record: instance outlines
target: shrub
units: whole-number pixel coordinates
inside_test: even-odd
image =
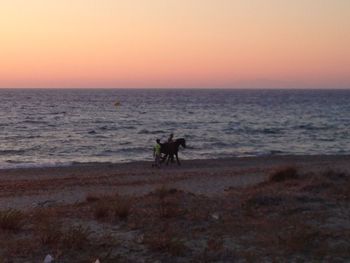
[[[24,214],[20,211],[13,209],[7,209],[9,210],[1,211],[0,212],[0,228],[4,230],[18,231],[19,230],[23,227],[24,223]]]
[[[269,179],[269,181],[274,182],[280,182],[292,179],[297,179],[299,176],[296,168],[292,166],[287,166],[289,167],[285,167],[277,169],[277,170],[270,174]]]

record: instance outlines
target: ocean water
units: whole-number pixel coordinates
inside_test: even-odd
[[[115,163],[142,160],[152,160],[152,149],[156,138],[165,141],[170,133],[174,133],[175,138],[185,137],[188,148],[180,150],[179,157],[184,159],[218,158],[240,156],[326,154],[350,154],[350,91],[342,90],[99,90],[52,90],[34,89],[32,90],[0,90],[0,168],[68,165],[74,163],[107,162]],[[121,105],[115,106],[116,101]]]

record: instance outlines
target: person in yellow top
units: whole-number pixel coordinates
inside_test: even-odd
[[[160,164],[161,152],[161,144],[159,139],[156,140],[156,145],[154,147],[153,155],[155,159],[155,163],[151,166],[155,167],[153,166],[160,168]]]

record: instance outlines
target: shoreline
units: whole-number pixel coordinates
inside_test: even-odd
[[[172,164],[159,169],[150,167],[152,163],[147,161],[112,164],[108,163],[78,164],[66,167],[34,168],[24,168],[0,170],[0,209],[12,208],[21,209],[28,209],[50,203],[54,205],[70,204],[83,201],[90,194],[96,195],[115,194],[129,196],[141,196],[147,194],[164,185],[172,188],[176,188],[185,192],[207,196],[223,195],[228,188],[241,188],[258,184],[264,181],[271,172],[280,167],[289,166],[297,167],[302,172],[315,172],[331,169],[345,171],[350,171],[350,156],[346,155],[338,156],[316,155],[314,156],[274,156],[196,160],[182,160],[182,165]]]
[[[261,160],[278,161],[305,161],[317,158],[318,159],[325,161],[344,159],[350,159],[350,154],[301,154],[300,155],[294,154],[288,154],[284,155],[272,155],[250,156],[239,156],[218,158],[190,159],[180,159],[182,165],[184,163],[192,165],[193,164],[204,164],[214,162],[223,163],[245,161],[257,161]],[[110,167],[112,166],[116,168],[126,166],[130,166],[151,165],[154,161],[146,160],[141,161],[130,161],[108,162],[79,162],[73,161],[65,163],[53,164],[31,164],[27,166],[23,163],[24,167],[0,167],[0,177],[3,172],[9,172],[19,170],[33,170],[68,169],[72,168],[101,167]],[[173,166],[177,166],[175,162],[173,165],[169,164],[169,167]],[[167,167],[165,164],[161,167]]]

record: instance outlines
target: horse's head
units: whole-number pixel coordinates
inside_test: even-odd
[[[186,140],[184,138],[180,138],[175,141],[184,148],[186,148]]]

